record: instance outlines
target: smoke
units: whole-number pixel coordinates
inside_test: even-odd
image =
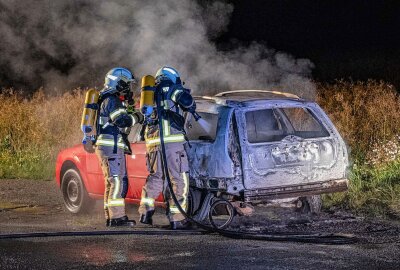
[[[78,0],[73,1],[63,0],[56,1],[46,0],[29,1],[17,0],[0,0],[0,33],[2,37],[0,44],[0,87],[11,86],[27,89],[42,86],[48,90],[62,92],[77,86],[89,87],[94,86],[101,87],[105,73],[114,66],[124,66],[130,68],[138,78],[146,74],[154,74],[158,68],[164,65],[171,65],[179,71],[187,87],[191,88],[195,94],[201,94],[236,89],[265,89],[271,87],[276,87],[308,97],[314,97],[314,86],[309,78],[313,65],[308,59],[296,59],[291,56],[256,43],[246,46],[235,45],[235,49],[227,51],[219,51],[212,40],[225,31],[234,6],[220,1],[200,4],[191,0],[158,0],[150,1],[128,0],[112,1]]]

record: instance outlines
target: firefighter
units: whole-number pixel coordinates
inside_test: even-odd
[[[125,211],[125,203],[124,199],[126,195],[128,187],[128,181],[126,167],[125,154],[130,154],[130,146],[127,137],[131,127],[136,123],[140,123],[143,118],[140,113],[127,110],[127,105],[121,101],[128,102],[127,98],[132,97],[131,86],[135,81],[134,77],[128,69],[118,67],[112,69],[106,74],[104,87],[100,92],[100,105],[97,129],[96,154],[100,161],[105,181],[104,206],[106,221],[106,226],[114,227],[117,226],[127,226],[131,227],[135,225],[135,221],[128,218]]]
[[[190,93],[190,90],[183,88],[179,74],[174,68],[164,66],[157,71],[156,75],[155,96],[155,100],[159,99],[163,110],[162,124],[168,168],[174,192],[182,208],[186,211],[189,187],[188,171],[189,171],[187,155],[184,146],[186,142],[185,137],[183,111],[195,112],[196,104]],[[139,210],[141,223],[152,225],[152,217],[154,213],[154,206],[155,200],[164,189],[167,190],[161,162],[162,155],[160,143],[160,136],[157,112],[157,107],[153,110],[146,110],[151,112],[151,115],[145,115],[147,124],[145,135],[147,154],[147,165],[149,172],[146,182],[142,190],[142,195]],[[170,194],[164,192],[166,203],[167,201],[167,213],[170,223],[171,229],[185,229],[190,227],[190,223],[182,215],[172,199]]]

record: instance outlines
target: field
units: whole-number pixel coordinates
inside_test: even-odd
[[[349,176],[351,181],[350,190],[346,193],[323,196],[325,207],[336,207],[345,208],[371,215],[379,215],[393,217],[400,217],[400,103],[399,96],[393,86],[383,82],[372,81],[362,82],[352,82],[338,81],[333,84],[325,84],[317,83],[317,101],[329,115],[348,145],[351,158],[351,165],[349,169]],[[79,143],[82,137],[79,127],[84,96],[84,90],[77,89],[61,96],[46,96],[41,89],[29,99],[12,90],[4,90],[0,96],[0,164],[0,178],[53,179],[55,158],[60,149]]]

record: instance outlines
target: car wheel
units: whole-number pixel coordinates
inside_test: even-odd
[[[321,195],[311,195],[313,196],[301,197],[300,196],[299,200],[301,203],[301,204],[298,210],[302,213],[306,213],[317,214],[321,213],[322,203]]]
[[[230,202],[224,199],[217,199],[211,204],[209,212],[209,220],[211,224],[214,228],[220,229],[224,229],[229,226],[233,219],[236,214],[235,208],[233,206]]]
[[[77,214],[86,212],[92,209],[95,203],[95,201],[89,197],[86,190],[79,173],[76,169],[72,168],[72,169],[67,170],[64,174],[62,178],[62,184],[61,189],[65,205],[68,210],[72,213]]]
[[[195,215],[195,214],[200,207],[201,199],[201,193],[200,191],[196,189],[191,188],[189,189],[188,198],[188,202],[187,213],[191,216]]]

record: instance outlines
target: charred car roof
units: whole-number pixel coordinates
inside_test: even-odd
[[[200,111],[217,112],[217,109],[222,106],[226,106],[235,108],[244,107],[252,107],[265,106],[266,104],[270,104],[283,105],[288,103],[292,105],[298,104],[299,105],[306,103],[313,103],[300,98],[296,95],[289,93],[281,92],[277,91],[261,90],[236,90],[234,91],[223,92],[213,96],[195,96],[196,102]]]

